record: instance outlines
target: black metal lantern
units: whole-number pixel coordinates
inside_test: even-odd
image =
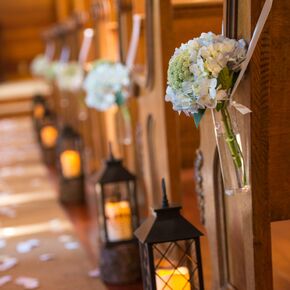
[[[104,166],[97,177],[97,181],[95,186],[98,199],[99,209],[99,220],[102,233],[102,241],[107,245],[118,243],[130,242],[135,239],[133,234],[135,229],[139,226],[139,218],[137,201],[136,182],[136,177],[125,168],[122,163],[122,160],[115,158],[111,151],[110,158],[105,162]]]
[[[32,112],[34,121],[38,121],[42,119],[44,116],[46,107],[47,107],[46,99],[41,95],[35,95],[32,101]]]
[[[144,290],[199,290],[205,289],[203,283],[202,264],[200,246],[200,237],[203,234],[198,230],[180,214],[181,206],[169,206],[166,194],[165,184],[163,179],[163,204],[162,208],[154,210],[155,214],[148,218],[137,230],[135,234],[139,241],[140,254],[142,263],[142,271]]]
[[[56,145],[58,137],[58,129],[57,127],[55,114],[47,108],[46,107],[45,112],[43,118],[41,121],[39,128],[39,138],[43,154],[44,162],[49,166],[53,166],[55,165],[56,155],[55,148],[56,150]]]
[[[66,202],[82,202],[84,199],[84,178],[83,167],[82,152],[83,148],[81,136],[71,127],[66,125],[62,128],[58,142],[57,147],[58,169],[59,173],[60,197],[61,201]]]
[[[32,118],[35,130],[37,135],[38,141],[39,142],[41,142],[40,137],[40,131],[41,123],[44,117],[47,106],[46,99],[41,95],[35,95],[32,101]]]
[[[96,177],[95,189],[97,194],[99,210],[98,209],[99,223],[101,233],[100,238],[101,242],[100,259],[100,272],[102,280],[111,284],[122,284],[131,283],[139,280],[141,275],[139,254],[137,241],[134,235],[134,231],[139,225],[139,221],[136,186],[136,177],[124,167],[121,160],[115,158],[111,152],[110,157],[105,163],[102,169]]]

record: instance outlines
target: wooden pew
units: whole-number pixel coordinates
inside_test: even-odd
[[[21,115],[32,115],[32,101],[36,94],[40,94],[45,97],[49,97],[51,93],[51,87],[45,82],[41,80],[24,80],[22,81],[14,81],[6,82],[0,85],[0,118],[14,117]]]
[[[206,196],[206,224],[211,242],[211,249],[214,255],[213,264],[215,277],[214,282],[214,289],[273,290],[272,271],[271,238],[271,222],[290,219],[289,177],[290,171],[290,157],[289,153],[290,137],[290,121],[289,80],[287,75],[290,65],[289,53],[290,37],[285,31],[290,27],[289,16],[290,2],[278,0],[274,2],[271,14],[255,51],[246,75],[237,93],[237,101],[249,106],[252,111],[247,126],[242,126],[242,135],[249,137],[251,188],[250,192],[228,196],[224,196],[220,175],[220,170],[214,140],[214,129],[209,115],[206,116],[201,125],[201,149],[204,161],[204,165],[202,169],[203,183],[203,190]],[[225,1],[227,5],[224,18],[227,35],[250,40],[264,1],[252,0]],[[233,4],[238,5],[238,9],[234,8]]]
[[[120,44],[121,40],[124,47],[129,35],[123,32],[124,37],[120,38],[119,22],[125,20],[120,16],[124,9],[128,9],[124,6],[118,6],[117,8],[115,1],[98,0],[93,2],[92,8],[94,17],[95,39],[96,45],[96,52],[95,59],[104,59],[116,61],[122,61],[121,51],[119,42]],[[116,155],[123,158],[127,166],[132,170],[134,170],[134,161],[132,157],[132,144],[127,145],[125,144],[121,144],[118,140],[116,132],[116,120],[117,108],[115,107],[105,112],[98,112],[95,110],[90,110],[91,120],[92,121],[95,147],[95,151],[99,151],[96,157],[97,169],[100,165],[102,160],[107,157],[108,151],[108,143],[112,142],[114,151]],[[134,115],[131,110],[131,117],[134,118]],[[127,25],[125,29],[129,29]]]
[[[181,197],[180,192],[180,179],[181,159],[184,165],[193,165],[194,152],[198,147],[199,133],[194,127],[192,119],[181,116],[172,111],[171,105],[164,101],[166,85],[168,62],[176,47],[180,46],[181,43],[198,36],[204,31],[220,32],[221,28],[222,6],[222,1],[153,1],[133,1],[133,13],[145,13],[145,30],[141,36],[140,47],[141,52],[138,56],[139,63],[135,66],[135,81],[139,84],[141,91],[138,101],[139,109],[139,121],[142,132],[142,142],[143,152],[139,154],[143,159],[142,164],[147,191],[151,193],[149,197],[149,205],[157,205],[160,201],[160,179],[164,176],[168,182],[171,201],[179,202]]]

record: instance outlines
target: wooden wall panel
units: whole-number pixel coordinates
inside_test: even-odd
[[[271,47],[272,49],[270,57],[272,69],[270,77],[270,91],[271,97],[269,101],[269,151],[270,155],[269,164],[269,185],[271,205],[271,212],[272,220],[290,219],[290,201],[289,197],[290,191],[290,182],[289,178],[290,170],[290,156],[289,152],[290,144],[290,106],[289,97],[290,93],[289,80],[290,59],[289,61],[290,41],[289,35],[284,33],[290,28],[290,20],[289,16],[290,8],[289,2],[279,0],[274,2],[274,6],[271,17],[271,24],[270,28],[271,36]]]
[[[55,0],[40,0],[36,1],[32,0],[0,0],[0,26],[2,31],[0,41],[2,58],[1,56],[2,78],[5,79],[10,79],[22,77],[27,77],[29,72],[29,64],[32,58],[37,54],[43,51],[43,45],[40,36],[42,30],[56,21],[56,17]]]

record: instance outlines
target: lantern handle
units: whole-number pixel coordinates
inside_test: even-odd
[[[162,185],[162,208],[168,208],[169,206],[169,200],[168,202],[166,187],[165,178],[162,178],[162,183],[161,181]]]

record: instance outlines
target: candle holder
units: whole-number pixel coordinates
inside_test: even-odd
[[[35,95],[32,101],[32,117],[33,123],[37,136],[38,141],[40,144],[40,129],[41,123],[44,117],[45,111],[47,107],[46,99],[41,95]]]
[[[50,167],[54,167],[55,166],[56,158],[56,147],[58,136],[58,131],[56,119],[55,115],[52,111],[47,108],[45,108],[45,110],[43,118],[40,122],[39,127],[39,138],[42,150],[43,155],[43,159],[46,165]]]
[[[62,129],[60,135],[57,146],[57,155],[58,165],[57,167],[59,175],[59,181],[60,201],[64,203],[79,203],[84,201],[85,192],[82,154],[83,148],[81,136],[71,127],[66,124]]]
[[[101,256],[100,269],[102,280],[111,284],[124,284],[133,282],[140,279],[140,262],[137,242],[133,234],[135,229],[139,226],[139,219],[136,186],[136,177],[124,167],[121,160],[115,158],[110,149],[110,158],[105,162],[103,167],[96,177],[95,188],[98,200],[98,214],[100,230],[101,252]]]
[[[139,241],[139,245],[142,264],[142,273],[144,290],[178,289],[191,290],[203,290],[204,288],[202,269],[202,264],[200,246],[200,237],[202,233],[196,229],[193,225],[183,218],[180,212],[181,206],[169,206],[166,194],[165,183],[163,179],[162,183],[163,191],[163,201],[162,208],[154,209],[154,215],[151,216],[134,232]]]

